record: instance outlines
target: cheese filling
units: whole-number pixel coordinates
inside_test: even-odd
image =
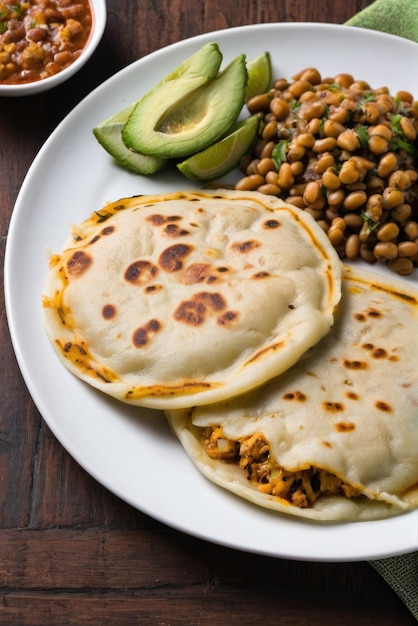
[[[330,495],[343,494],[347,497],[354,497],[361,495],[360,491],[326,470],[311,466],[305,469],[297,471],[289,471],[277,464],[271,455],[269,445],[259,432],[237,441],[225,437],[221,426],[201,428],[201,435],[206,453],[210,458],[226,462],[238,463],[240,468],[246,472],[249,482],[262,492],[285,500],[291,504],[300,508],[310,508],[321,495]]]

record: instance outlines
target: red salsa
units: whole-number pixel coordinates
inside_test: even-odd
[[[58,73],[75,61],[81,53],[90,35],[92,24],[92,15],[88,0],[28,0],[23,2],[11,0],[0,0],[0,84],[22,84],[38,81]]]

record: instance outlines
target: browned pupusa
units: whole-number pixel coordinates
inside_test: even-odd
[[[46,330],[63,363],[80,378],[123,401],[155,408],[172,408],[221,400],[255,387],[287,368],[331,329],[334,308],[340,297],[340,262],[327,238],[311,217],[277,199],[270,199],[256,193],[217,190],[175,193],[122,199],[105,207],[74,230],[73,240],[61,254],[52,256],[45,290],[44,305]]]
[[[166,412],[170,423],[199,469],[214,482],[263,507],[315,520],[368,520],[397,514],[418,507],[418,376],[416,365],[418,342],[418,293],[411,286],[354,268],[346,267],[343,274],[341,302],[336,313],[333,329],[288,370],[262,387],[225,402],[182,410]]]

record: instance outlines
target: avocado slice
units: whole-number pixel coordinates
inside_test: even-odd
[[[167,159],[147,155],[143,155],[134,151],[127,147],[123,141],[122,132],[126,122],[135,107],[136,101],[130,105],[104,121],[93,129],[93,133],[99,143],[115,160],[119,165],[136,173],[146,175],[151,175],[162,169],[167,164]]]
[[[165,81],[156,86],[138,102],[123,129],[123,140],[128,147],[143,154],[167,158],[178,158],[188,156],[203,149],[223,136],[237,119],[245,101],[245,94],[248,76],[245,55],[240,55],[231,61],[227,67],[211,79],[202,80],[202,75],[207,69],[207,54],[204,47],[201,51],[200,59],[201,65],[193,64],[193,71],[177,71],[176,76],[172,81]],[[198,82],[196,73],[200,74],[200,84]]]

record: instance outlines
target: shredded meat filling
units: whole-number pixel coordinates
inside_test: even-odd
[[[264,493],[281,498],[300,508],[309,508],[321,496],[342,493],[349,497],[353,497],[360,494],[357,490],[326,470],[311,467],[295,472],[286,470],[276,463],[270,454],[270,447],[261,434],[257,432],[250,436],[239,441],[235,441],[225,437],[220,426],[201,429],[206,452],[212,459],[238,463],[240,468],[247,473],[248,480]]]

